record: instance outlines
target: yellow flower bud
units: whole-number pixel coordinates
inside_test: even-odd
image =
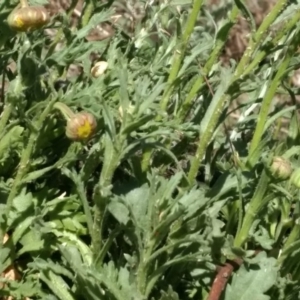
[[[25,7],[17,8],[12,11],[8,17],[7,21],[9,26],[14,30],[23,32],[40,28],[45,25],[49,22],[49,16],[46,9],[42,6],[27,6]]]
[[[81,112],[73,115],[67,122],[66,132],[66,136],[70,139],[76,141],[82,141],[87,140],[91,138],[95,132],[97,125],[97,123],[95,117],[91,114],[87,112]]]
[[[106,70],[108,66],[108,63],[105,61],[100,61],[98,62],[92,67],[91,72],[92,76],[96,78],[97,78],[102,75],[103,75]]]

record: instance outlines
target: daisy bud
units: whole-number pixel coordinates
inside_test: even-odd
[[[97,78],[102,75],[103,75],[106,70],[108,66],[108,63],[105,61],[100,61],[98,62],[92,67],[91,72],[92,76],[96,78]]]
[[[268,170],[269,171],[271,176],[275,179],[282,180],[287,180],[291,175],[293,170],[292,169],[291,163],[287,160],[285,158],[276,156],[272,160],[272,162]]]
[[[87,140],[91,138],[95,132],[97,125],[97,123],[95,117],[91,114],[87,112],[81,112],[73,115],[67,122],[66,132],[66,136],[70,139],[76,141],[80,141]]]
[[[23,7],[18,7],[13,10],[8,17],[7,21],[9,26],[14,30],[22,32],[33,30],[40,28],[45,25],[49,22],[49,16],[46,9],[42,6],[25,6]]]

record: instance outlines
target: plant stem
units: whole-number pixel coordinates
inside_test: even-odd
[[[92,247],[93,251],[94,259],[96,261],[99,254],[101,252],[102,244],[103,219],[104,217],[106,206],[107,197],[109,193],[109,187],[111,183],[114,173],[119,163],[119,151],[117,151],[111,140],[109,135],[107,133],[106,138],[105,151],[104,156],[103,165],[101,173],[98,184],[95,190],[94,197],[95,209],[93,227],[93,243]],[[123,143],[122,139],[121,146]]]
[[[269,200],[269,198],[265,196],[266,192],[268,188],[269,178],[265,171],[263,171],[260,178],[254,194],[251,200],[248,208],[244,217],[241,229],[238,232],[235,238],[234,242],[234,246],[236,247],[240,247],[246,242],[250,230],[254,220],[257,218],[257,215],[263,207]]]
[[[250,37],[249,43],[243,56],[239,64],[236,69],[235,73],[238,74],[242,74],[246,65],[247,65],[254,52],[258,47],[260,43],[264,37],[270,26],[274,21],[276,18],[280,13],[288,1],[289,0],[278,0],[277,2],[265,19],[263,19],[263,21],[256,32]]]
[[[22,8],[28,7],[29,6],[27,0],[20,0],[20,4]]]
[[[254,161],[250,161],[252,156],[259,144],[261,140],[262,135],[263,135],[269,112],[270,107],[278,86],[282,77],[283,77],[295,52],[297,43],[294,42],[293,45],[289,46],[287,53],[284,59],[280,64],[279,68],[266,93],[262,102],[260,111],[258,117],[256,126],[252,140],[250,146],[248,158],[248,162],[251,166],[257,162]]]
[[[204,82],[205,77],[207,77],[210,72],[212,67],[216,63],[221,50],[223,48],[230,30],[235,23],[238,17],[239,9],[235,6],[234,6],[229,16],[229,20],[228,24],[224,26],[224,33],[222,33],[222,37],[217,40],[212,52],[210,56],[204,66],[201,73],[202,73],[195,82],[183,103],[181,107],[178,116],[178,120],[183,121],[184,120],[191,107],[192,102]]]
[[[78,195],[81,200],[86,218],[87,222],[88,230],[90,235],[92,239],[94,238],[93,233],[93,220],[90,208],[86,195],[83,182],[81,179],[76,177],[76,187]]]
[[[6,104],[0,119],[0,136],[2,136],[4,132],[6,125],[10,117],[12,110],[12,104],[10,103],[8,104]]]
[[[62,113],[64,117],[67,121],[75,115],[71,108],[69,107],[65,104],[61,102],[56,102],[53,107],[54,108],[58,110]]]
[[[268,116],[270,108],[272,102],[278,86],[283,75],[284,75],[287,68],[292,58],[294,53],[289,49],[284,59],[281,63],[275,76],[271,82],[262,101],[261,108],[258,116],[257,123],[253,137],[250,145],[248,157],[248,163],[252,166],[257,162],[253,161],[249,161],[260,143]],[[294,47],[291,47],[291,50],[294,50]]]
[[[97,257],[95,260],[95,265],[100,267],[102,264],[106,254],[107,254],[108,251],[114,240],[120,232],[121,231],[120,227],[116,227],[110,234],[108,238],[105,243],[101,249],[101,250],[97,256]]]
[[[53,106],[57,99],[52,99],[49,103],[44,110],[37,121],[34,129],[30,134],[28,142],[26,148],[22,152],[21,158],[18,170],[10,192],[7,199],[6,206],[6,218],[4,226],[5,231],[7,227],[7,222],[9,213],[12,207],[14,199],[18,193],[21,186],[23,177],[25,176],[29,168],[30,164],[30,160],[34,147],[37,138],[45,120],[49,114]]]
[[[203,0],[194,0],[193,7],[186,24],[184,32],[179,43],[178,49],[176,49],[174,54],[172,67],[171,67],[167,83],[169,84],[165,91],[162,97],[160,104],[162,110],[166,111],[170,96],[173,90],[173,84],[177,76],[180,69],[181,64],[185,56],[185,54],[190,38],[195,26],[199,12],[203,3]]]
[[[293,228],[288,237],[282,248],[282,253],[277,261],[278,266],[279,265],[285,260],[286,256],[285,254],[284,256],[285,251],[296,241],[299,239],[300,235],[300,227],[299,220],[296,220],[295,224],[294,224]]]
[[[286,33],[291,31],[298,22],[300,18],[300,10],[299,8],[288,22],[284,23],[283,27],[278,31],[276,36],[265,46],[264,46],[262,50],[258,51],[258,52],[243,72],[243,76],[244,76],[248,75],[251,71],[255,69],[260,62],[266,57],[269,52],[269,49],[276,47],[280,41],[286,34]]]
[[[207,147],[210,142],[214,132],[215,128],[220,117],[223,111],[223,108],[230,98],[230,95],[227,94],[228,90],[237,80],[241,78],[248,62],[254,51],[258,46],[263,37],[264,31],[261,30],[261,28],[268,28],[282,9],[283,5],[286,1],[280,0],[275,6],[272,11],[267,16],[264,20],[263,23],[255,34],[253,40],[246,50],[235,71],[235,72],[230,81],[224,88],[221,93],[216,94],[212,101],[203,118],[201,124],[201,128],[199,136],[199,141],[195,156],[191,163],[191,167],[189,172],[188,177],[190,184],[192,184],[196,177],[198,172],[199,167],[203,158]],[[280,3],[281,5],[277,4]]]
[[[146,293],[147,284],[148,280],[148,271],[149,265],[148,263],[152,253],[155,244],[154,240],[150,240],[148,244],[146,246],[143,252],[141,253],[140,260],[137,272],[138,283],[137,284],[139,290],[142,295],[145,295]]]
[[[90,1],[85,1],[86,5],[82,13],[81,27],[85,27],[88,23],[96,6],[94,0],[88,0]]]
[[[143,237],[143,242],[144,246],[142,250],[141,248],[140,255],[139,264],[137,272],[137,275],[138,279],[137,284],[138,288],[142,295],[145,295],[146,291],[147,282],[149,265],[151,255],[156,244],[156,240],[152,237],[154,229],[153,228],[153,210],[155,206],[155,204],[153,200],[155,198],[151,197],[148,201],[147,216],[146,215],[145,226],[145,230],[144,228],[145,233]]]

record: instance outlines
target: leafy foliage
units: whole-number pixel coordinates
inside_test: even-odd
[[[116,20],[115,9],[123,6],[115,1],[99,2],[86,0],[79,22],[72,27],[70,19],[78,1],[73,1],[69,9],[54,16],[46,26],[37,30],[20,33],[11,30],[6,18],[18,2],[4,1],[0,4],[0,62],[2,66],[2,81],[0,131],[0,297],[19,299],[95,299],[127,300],[154,299],[167,300],[190,299],[224,300],[273,299],[296,299],[299,295],[299,186],[299,152],[298,85],[291,83],[299,66],[299,35],[300,1],[278,0],[260,25],[256,24],[247,3],[243,1],[224,1],[214,8],[200,1],[140,1],[141,15],[136,14],[133,2],[128,0],[125,8],[137,19],[132,33]],[[230,30],[241,14],[251,27],[247,49],[240,60],[222,64],[220,58]],[[97,130],[91,139],[82,141],[70,141],[65,134],[67,123],[73,112],[90,112],[97,121]],[[104,23],[111,24],[115,31],[109,39],[95,40],[87,38],[91,31]],[[107,62],[108,67],[100,77],[94,77],[90,70],[98,60]],[[287,163],[287,169],[272,165],[274,156]],[[30,5],[46,5],[44,1],[30,1]],[[220,7],[226,12],[220,20]],[[238,113],[238,119],[233,121],[233,113]],[[226,267],[230,272],[221,277]],[[231,262],[239,262],[235,270]]]

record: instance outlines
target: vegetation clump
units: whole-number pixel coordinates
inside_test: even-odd
[[[300,292],[300,232],[299,213],[300,161],[299,90],[294,75],[299,69],[300,1],[277,0],[259,23],[248,1],[235,0],[211,1],[170,0],[166,1],[71,1],[67,9],[56,14],[50,13],[45,0],[18,3],[6,0],[0,3],[0,61],[1,65],[0,150],[0,299],[32,299],[179,300],[198,299],[208,300],[297,299]],[[232,36],[232,30],[241,18],[249,30],[246,46],[240,54],[224,61],[224,52]],[[109,27],[113,33],[92,39],[91,34]]]

